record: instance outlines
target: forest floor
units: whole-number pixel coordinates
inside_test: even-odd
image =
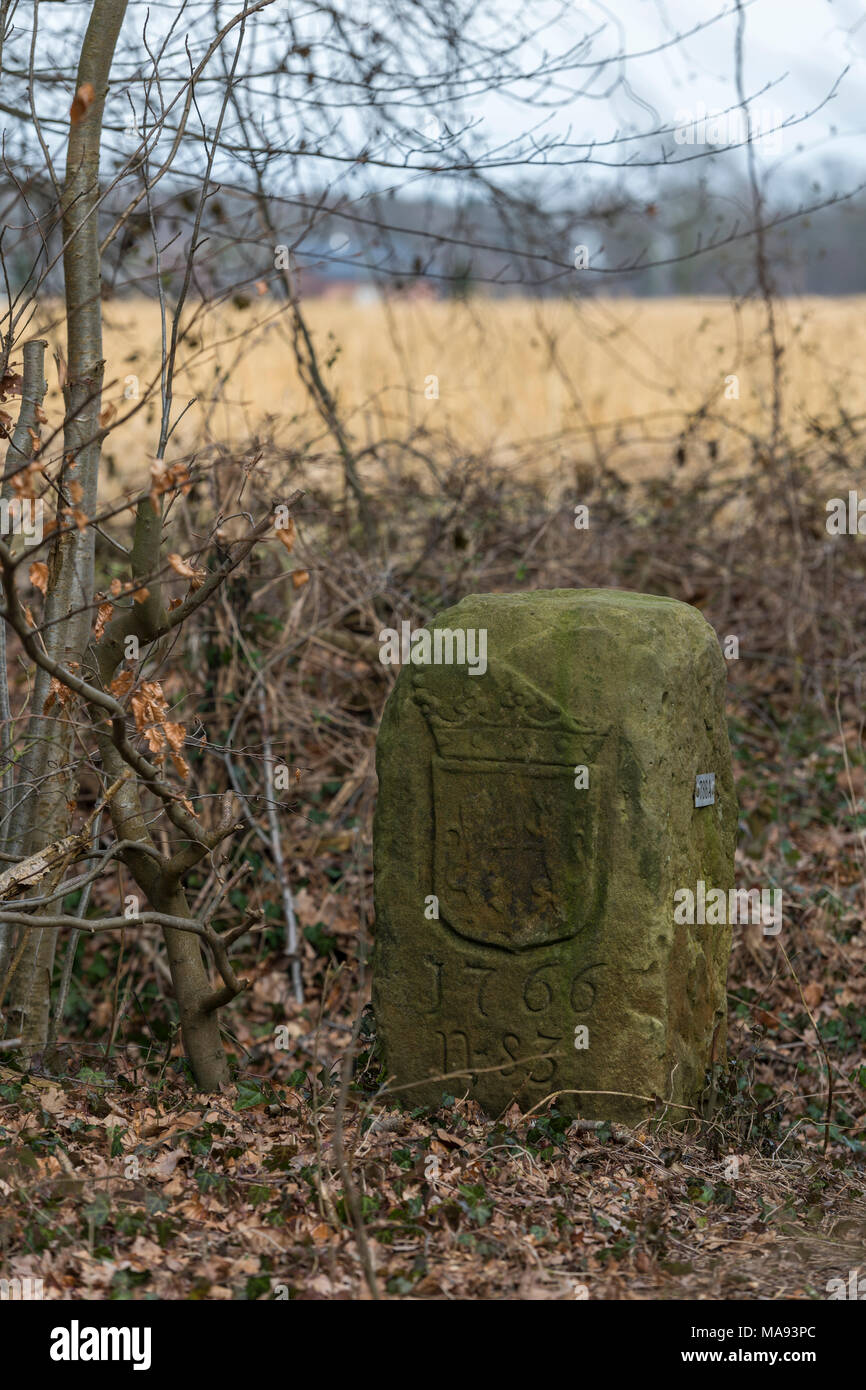
[[[249,1075],[223,1096],[201,1097],[173,1081],[145,1087],[124,1070],[100,1066],[68,1079],[2,1072],[4,1277],[41,1277],[46,1298],[354,1299],[382,1295],[453,1299],[825,1299],[862,1269],[866,1236],[866,1179],[856,1156],[782,1138],[772,1149],[752,1136],[731,1143],[721,1120],[709,1136],[665,1129],[582,1133],[553,1111],[528,1120],[513,1112],[496,1124],[460,1098],[435,1113],[380,1113],[353,1101],[344,1115],[343,1142],[366,1233],[359,1245],[335,1151],[336,1107],[332,1095],[313,1096],[307,1083],[268,1081]]]
[[[305,1002],[292,1000],[278,877],[253,825],[235,847],[232,869],[245,868],[217,925],[231,926],[244,912],[263,925],[238,943],[238,969],[252,984],[223,1018],[236,1069],[233,1087],[218,1096],[197,1095],[183,1061],[157,936],[82,938],[59,1049],[24,1073],[8,1053],[0,1066],[0,1241],[3,1277],[42,1277],[46,1298],[405,1299],[826,1299],[866,1264],[866,765],[863,743],[862,614],[866,608],[866,548],[860,538],[826,535],[824,499],[857,485],[858,455],[854,423],[849,437],[817,438],[810,459],[797,459],[795,512],[758,461],[749,481],[721,479],[711,441],[677,441],[668,479],[638,486],[577,469],[559,498],[456,457],[434,504],[417,489],[378,496],[379,542],[365,547],[328,500],[308,491],[292,561],[310,577],[287,600],[280,555],[237,583],[164,680],[190,730],[201,720],[209,739],[190,759],[201,795],[225,787],[227,749],[252,800],[263,737],[244,662],[266,667],[276,755],[296,770],[280,824],[302,938]],[[574,1123],[555,1109],[487,1118],[459,1091],[430,1113],[389,1098],[368,1003],[372,931],[371,854],[375,731],[394,673],[377,662],[377,632],[397,615],[418,625],[466,592],[607,585],[670,595],[698,605],[720,636],[739,635],[739,658],[729,662],[729,723],[740,807],[738,881],[783,887],[787,910],[780,938],[738,933],[730,964],[728,1057],[713,1112],[676,1129],[652,1117],[636,1129]],[[685,449],[699,456],[687,487],[675,470]],[[590,504],[590,530],[574,531],[573,503]],[[114,900],[115,884],[93,893],[92,913]],[[262,486],[269,488],[288,460],[274,457]]]

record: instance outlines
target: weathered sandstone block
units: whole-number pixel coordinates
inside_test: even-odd
[[[732,886],[736,809],[724,712],[725,665],[714,633],[696,609],[674,600],[612,590],[563,590],[516,595],[472,595],[438,618],[433,629],[486,631],[486,669],[449,664],[405,665],[386,707],[377,745],[379,796],[375,827],[375,900],[374,1004],[388,1069],[409,1104],[432,1103],[467,1090],[493,1115],[515,1100],[525,1109],[557,1091],[562,1109],[585,1116],[634,1121],[651,1111],[653,1096],[671,1102],[669,1118],[681,1120],[700,1095],[709,1062],[723,1058],[730,927],[677,925],[673,915],[674,892],[702,881],[725,890]],[[715,773],[714,803],[696,807],[696,777]]]

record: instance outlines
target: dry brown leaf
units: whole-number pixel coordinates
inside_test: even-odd
[[[104,602],[99,605],[97,612],[97,617],[94,629],[94,636],[96,641],[100,640],[104,632],[106,624],[110,619],[113,613],[113,604],[109,602]]]
[[[185,759],[179,754],[171,752],[171,758],[179,777],[184,781],[189,775],[189,766]]]
[[[29,578],[32,585],[40,591],[43,595],[47,595],[48,573],[48,567],[46,563],[39,561],[32,563],[29,569]]]
[[[186,578],[192,578],[196,572],[193,567],[177,553],[170,553],[167,558],[169,564],[174,571],[180,576]]]
[[[168,706],[160,681],[142,681],[133,703],[136,719],[139,720],[139,714],[135,704],[137,700],[141,710],[140,722],[137,724],[140,730],[146,722],[163,722]]]
[[[0,378],[0,400],[5,400],[10,397],[20,396],[23,388],[23,379],[21,375],[8,369]]]
[[[62,707],[67,707],[72,696],[70,689],[56,677],[52,677],[48,694],[46,697],[43,708],[43,713],[48,713],[55,701],[59,702]]]
[[[164,721],[164,728],[169,745],[173,752],[179,753],[184,745],[186,736],[186,730],[183,724]]]
[[[178,553],[170,553],[167,558],[169,565],[179,576],[190,580],[192,590],[200,588],[206,577],[206,571],[195,568]]]
[[[296,537],[296,532],[294,518],[289,516],[287,526],[277,526],[275,530],[277,538],[280,542],[289,552],[293,549]]]
[[[187,465],[182,462],[178,462],[168,467],[160,460],[156,460],[151,467],[151,486],[149,495],[154,511],[159,514],[160,506],[159,498],[166,492],[179,488],[185,496],[193,485],[189,480],[189,473]]]
[[[145,732],[145,739],[151,753],[156,754],[163,754],[165,749],[165,740],[161,726],[154,725],[148,728]]]
[[[128,693],[134,682],[134,673],[128,670],[122,670],[111,683],[109,689],[116,699],[120,699]]]
[[[292,584],[295,589],[302,587],[308,583],[310,578],[309,572],[305,570],[298,570],[292,573]]]
[[[98,418],[99,425],[103,428],[113,419],[117,412],[117,407],[112,403],[108,403],[101,411]]]
[[[803,987],[803,996],[810,1009],[814,1010],[819,1006],[823,998],[824,992],[824,986],[822,982],[818,981],[814,981],[807,984]]]
[[[180,1159],[190,1157],[184,1149],[169,1150],[162,1154],[149,1165],[148,1175],[160,1181],[167,1181],[174,1173]]]
[[[160,683],[156,681],[143,681],[131,697],[130,703],[136,723],[137,730],[145,736],[150,752],[161,756],[156,760],[160,761],[166,746],[166,739],[163,727],[167,710],[167,702]]]
[[[73,100],[70,110],[70,120],[73,125],[79,124],[86,115],[95,98],[95,91],[92,83],[86,82],[79,87]]]

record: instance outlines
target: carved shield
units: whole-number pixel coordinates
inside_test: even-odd
[[[595,843],[597,786],[575,790],[573,767],[485,761],[449,760],[433,756],[434,850],[434,890],[439,900],[440,920],[466,939],[515,951],[563,940],[576,935],[598,908],[597,848]]]

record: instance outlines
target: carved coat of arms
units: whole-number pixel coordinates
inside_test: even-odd
[[[605,888],[604,874],[599,872],[600,859],[598,804],[605,777],[602,754],[607,730],[584,727],[545,694],[512,669],[501,664],[469,687],[455,687],[454,675],[428,666],[412,674],[416,699],[431,728],[438,750],[431,763],[434,830],[433,891],[439,899],[439,920],[465,939],[518,952],[573,937],[600,911]],[[589,768],[589,786],[575,787],[577,767]]]

